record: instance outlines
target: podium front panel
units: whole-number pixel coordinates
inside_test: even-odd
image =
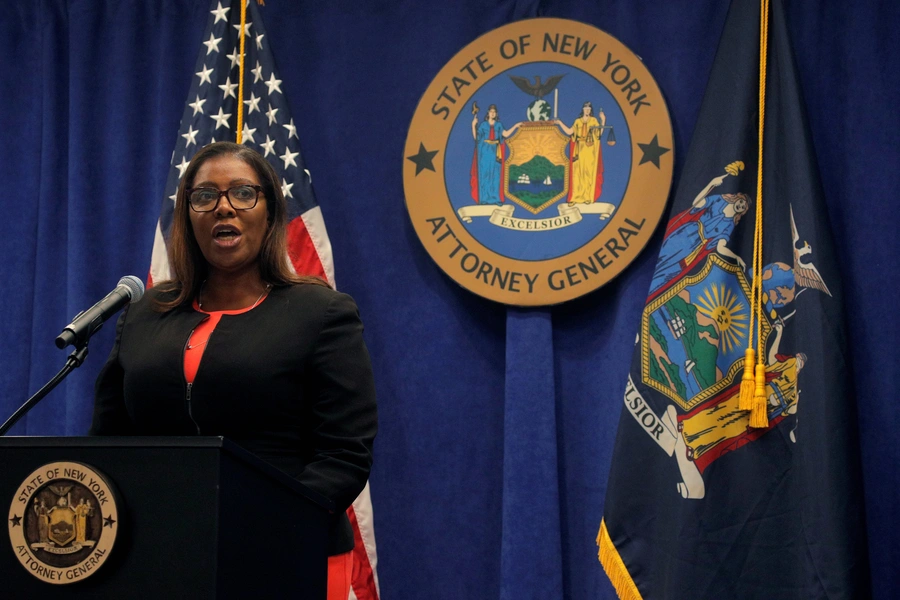
[[[19,563],[8,537],[0,549],[0,580],[5,594],[39,594],[41,598],[236,598],[282,596],[325,599],[326,559],[324,552],[326,512],[291,489],[283,474],[232,446],[218,438],[0,438],[0,498],[6,507],[21,493],[24,480],[41,465],[62,461],[80,462],[105,475],[117,491],[118,521],[104,526],[118,528],[113,549],[97,571],[73,583],[55,585],[38,579]]]

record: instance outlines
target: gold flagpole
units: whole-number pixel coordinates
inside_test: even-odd
[[[247,4],[246,0],[238,0],[241,5],[241,12],[239,36],[239,83],[237,103],[237,108],[236,143],[242,143],[243,118],[244,63],[245,46],[246,8]]]

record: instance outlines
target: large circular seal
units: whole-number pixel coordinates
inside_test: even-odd
[[[513,23],[489,32],[468,45],[443,67],[424,93],[413,118],[406,142],[403,164],[406,205],[415,230],[430,256],[456,283],[486,298],[511,305],[530,306],[557,304],[596,290],[621,272],[644,248],[663,213],[671,185],[673,165],[671,120],[661,92],[640,58],[612,36],[591,26],[568,20],[539,18]]]
[[[13,551],[24,568],[35,577],[52,584],[69,584],[85,579],[95,573],[109,557],[117,536],[119,511],[113,490],[104,476],[90,466],[75,462],[55,462],[39,467],[24,480],[10,507],[8,525]]]

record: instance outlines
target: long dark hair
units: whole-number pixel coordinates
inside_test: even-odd
[[[186,190],[192,188],[197,171],[207,160],[223,156],[232,156],[248,164],[255,172],[259,179],[266,202],[268,228],[257,259],[262,281],[273,286],[281,286],[305,283],[328,286],[328,284],[318,277],[298,275],[293,272],[288,262],[286,234],[287,208],[278,177],[272,166],[256,151],[248,147],[230,142],[216,142],[206,146],[194,155],[183,175],[176,194],[176,201],[170,240],[169,256],[173,277],[157,286],[161,290],[176,293],[174,297],[168,300],[158,297],[154,298],[155,308],[163,312],[168,311],[192,301],[197,295],[208,273],[208,264],[197,243],[189,217],[190,209]]]

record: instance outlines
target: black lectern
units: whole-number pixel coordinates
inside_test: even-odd
[[[39,466],[60,461],[83,463],[104,474],[116,490],[119,520],[105,526],[119,528],[107,560],[96,572],[75,583],[56,585],[41,580],[24,569],[9,536],[0,545],[0,586],[4,597],[169,599],[274,598],[324,599],[326,595],[326,525],[332,503],[226,439],[215,437],[128,437],[64,438],[14,437],[0,439],[0,505],[5,510],[24,493],[23,482]],[[66,489],[56,488],[62,499]],[[5,529],[13,531],[12,518]]]

